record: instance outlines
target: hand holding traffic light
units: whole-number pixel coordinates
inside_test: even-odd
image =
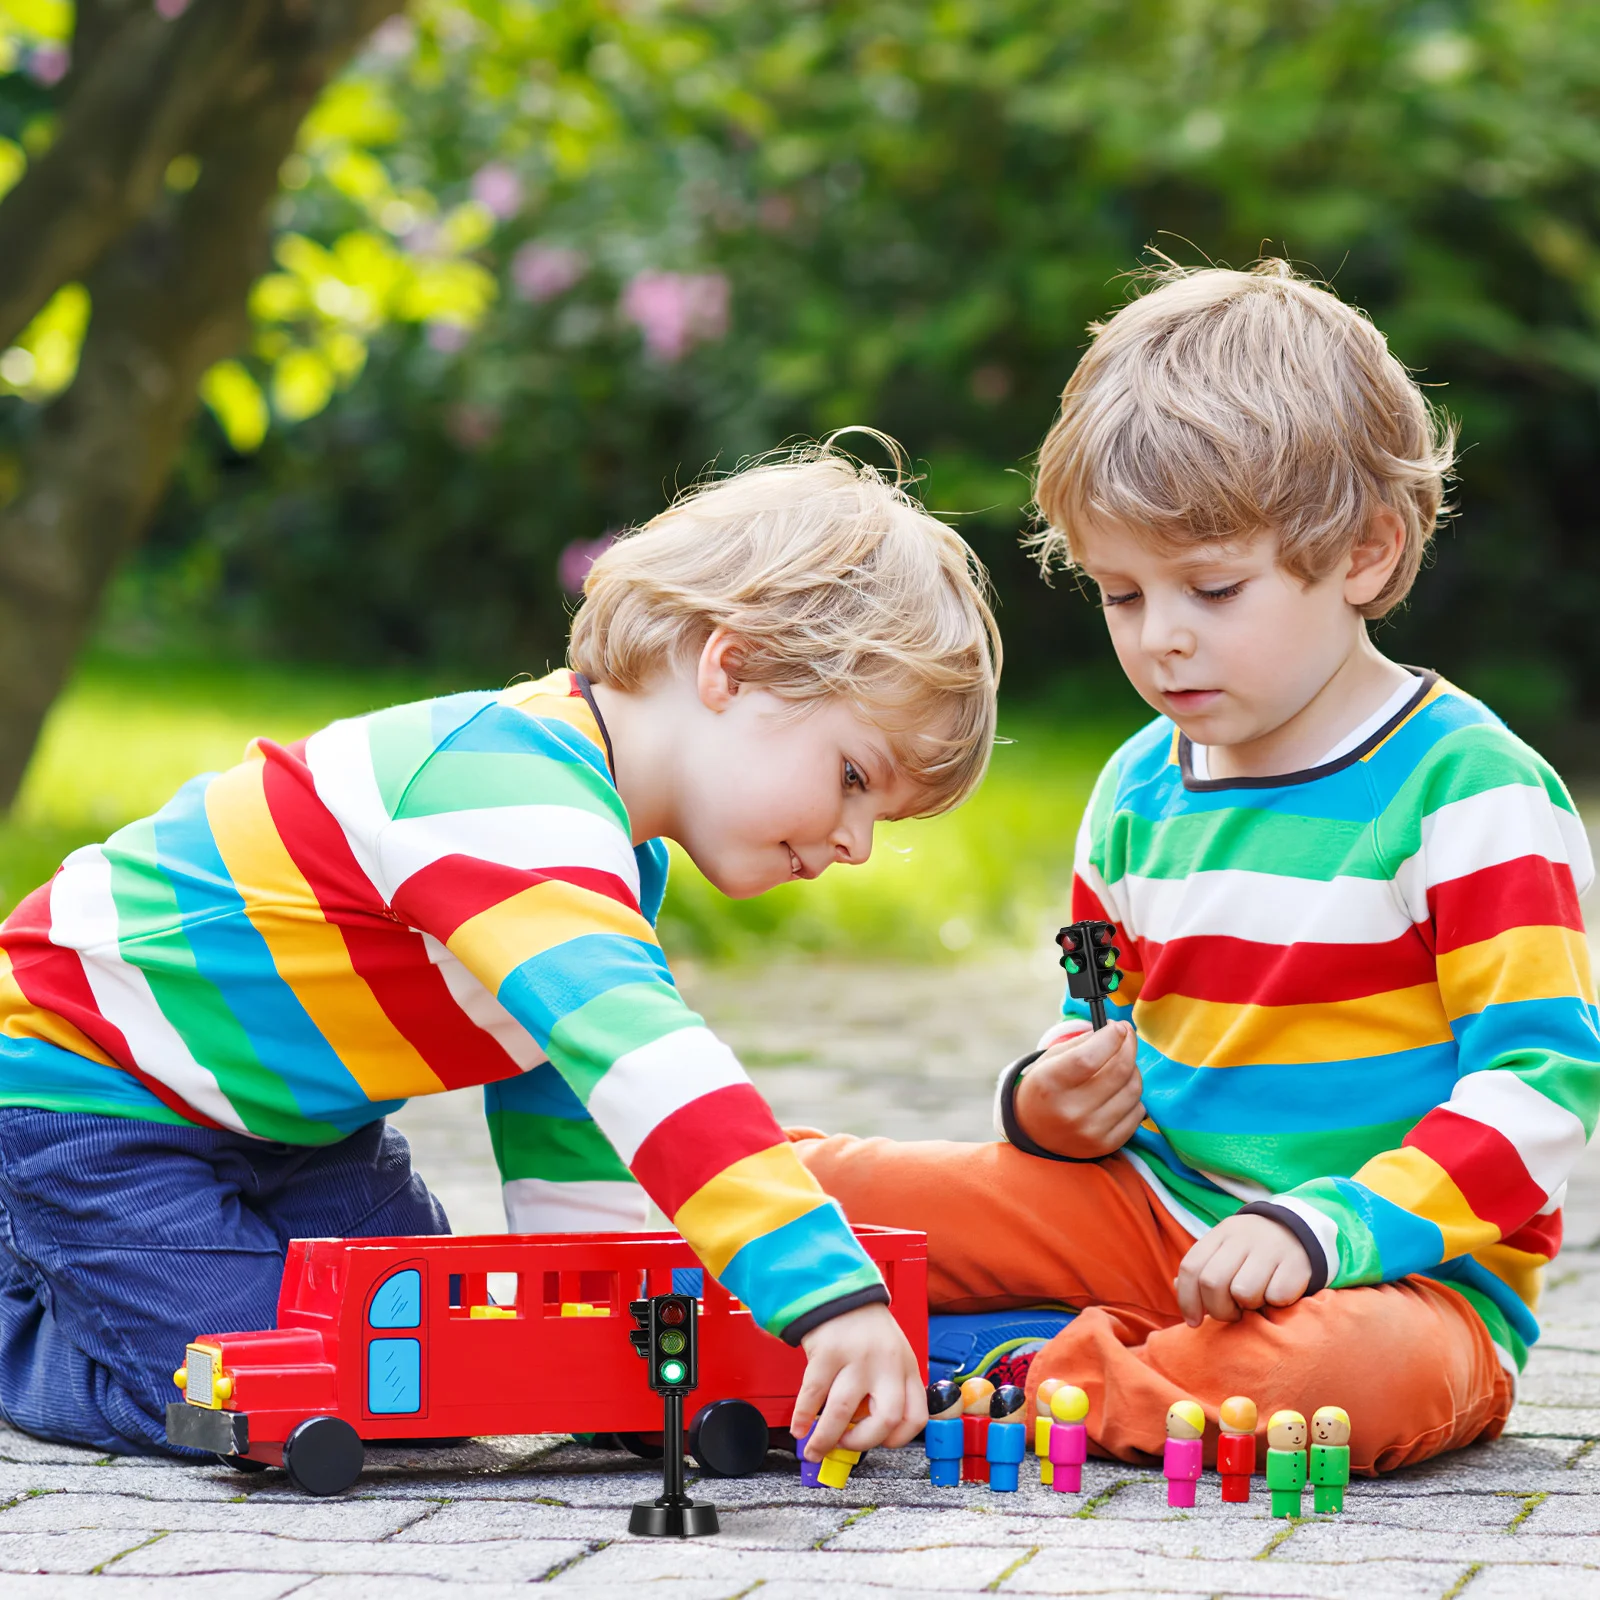
[[[1013,1103],[1017,1123],[1026,1136],[1047,1151],[1079,1160],[1096,1159],[1122,1148],[1143,1119],[1142,1082],[1135,1055],[1135,1034],[1131,1024],[1116,1021],[1097,1031],[1078,1034],[1049,1046],[1025,1071],[1016,1086]]]

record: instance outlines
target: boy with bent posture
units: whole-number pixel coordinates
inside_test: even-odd
[[[935,1304],[959,1312],[1063,1298],[1083,1311],[1033,1362],[1030,1383],[1055,1375],[1087,1388],[1098,1448],[1126,1460],[1158,1457],[1172,1395],[1197,1396],[1214,1424],[1226,1396],[1253,1394],[1261,1414],[1345,1404],[1357,1470],[1393,1467],[1501,1430],[1529,1342],[1543,1268],[1560,1246],[1562,1189],[1597,1119],[1600,1037],[1578,899],[1593,877],[1584,831],[1556,774],[1482,704],[1436,676],[1387,661],[1365,627],[1406,597],[1436,519],[1450,444],[1378,331],[1333,296],[1269,262],[1252,272],[1175,272],[1098,329],[1042,452],[1038,488],[1046,556],[1061,552],[1097,587],[1123,670],[1161,716],[1111,758],[1080,831],[1071,917],[1114,921],[1127,975],[1107,1029],[1088,1035],[1081,1002],[1000,1082],[999,1106],[1014,1143],[973,1146],[801,1138],[802,1157],[854,1220],[928,1229]]]
[[[815,1460],[836,1447],[904,1443],[924,1422],[923,1382],[876,1270],[786,1141],[736,1059],[681,1001],[654,934],[673,837],[725,894],[745,896],[869,856],[875,821],[953,807],[979,782],[992,741],[999,648],[979,569],[960,539],[875,474],[824,448],[750,470],[691,494],[596,562],[573,630],[570,669],[496,693],[464,693],[341,722],[286,748],[258,739],[236,769],[194,779],[160,813],[76,854],[0,928],[0,1409],[24,1431],[116,1451],[161,1451],[171,1371],[195,1331],[271,1327],[289,1238],[441,1233],[449,1226],[383,1116],[409,1096],[481,1084],[515,1231],[641,1228],[650,1195],[719,1279],[769,1331],[805,1348],[809,1360],[793,1424]]]

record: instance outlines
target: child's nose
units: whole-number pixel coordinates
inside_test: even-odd
[[[1147,602],[1144,611],[1140,645],[1149,656],[1186,655],[1193,653],[1195,642],[1193,632],[1169,608]]]
[[[837,856],[842,864],[863,865],[870,857],[873,843],[873,826],[869,823],[864,825],[848,823],[842,823],[832,840]]]

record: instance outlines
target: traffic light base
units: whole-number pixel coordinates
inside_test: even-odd
[[[638,1536],[686,1538],[715,1534],[719,1531],[718,1515],[715,1506],[684,1498],[673,1500],[664,1497],[658,1501],[634,1503],[630,1517],[629,1532]]]

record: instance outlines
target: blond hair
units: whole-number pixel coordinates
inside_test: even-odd
[[[824,443],[795,448],[689,490],[645,526],[622,535],[591,567],[572,629],[568,658],[577,672],[627,692],[642,689],[676,664],[692,660],[716,628],[738,637],[736,676],[802,708],[829,697],[845,697],[885,734],[896,766],[918,789],[920,816],[957,806],[981,781],[994,740],[1001,647],[982,565],[957,534],[926,512],[904,487],[835,447],[837,435]],[[873,433],[889,449],[900,464],[899,446]]]
[[[1322,579],[1366,536],[1371,516],[1384,506],[1404,524],[1404,550],[1382,592],[1360,610],[1369,619],[1383,616],[1406,598],[1439,517],[1455,441],[1454,427],[1428,400],[1369,319],[1280,260],[1268,259],[1245,271],[1167,267],[1150,275],[1158,285],[1091,328],[1093,341],[1064,390],[1061,411],[1040,452],[1035,500],[1047,528],[1029,542],[1045,566],[1073,563],[1072,531],[1083,519],[1105,519],[1169,549],[1275,532],[1282,566],[1306,583]]]

